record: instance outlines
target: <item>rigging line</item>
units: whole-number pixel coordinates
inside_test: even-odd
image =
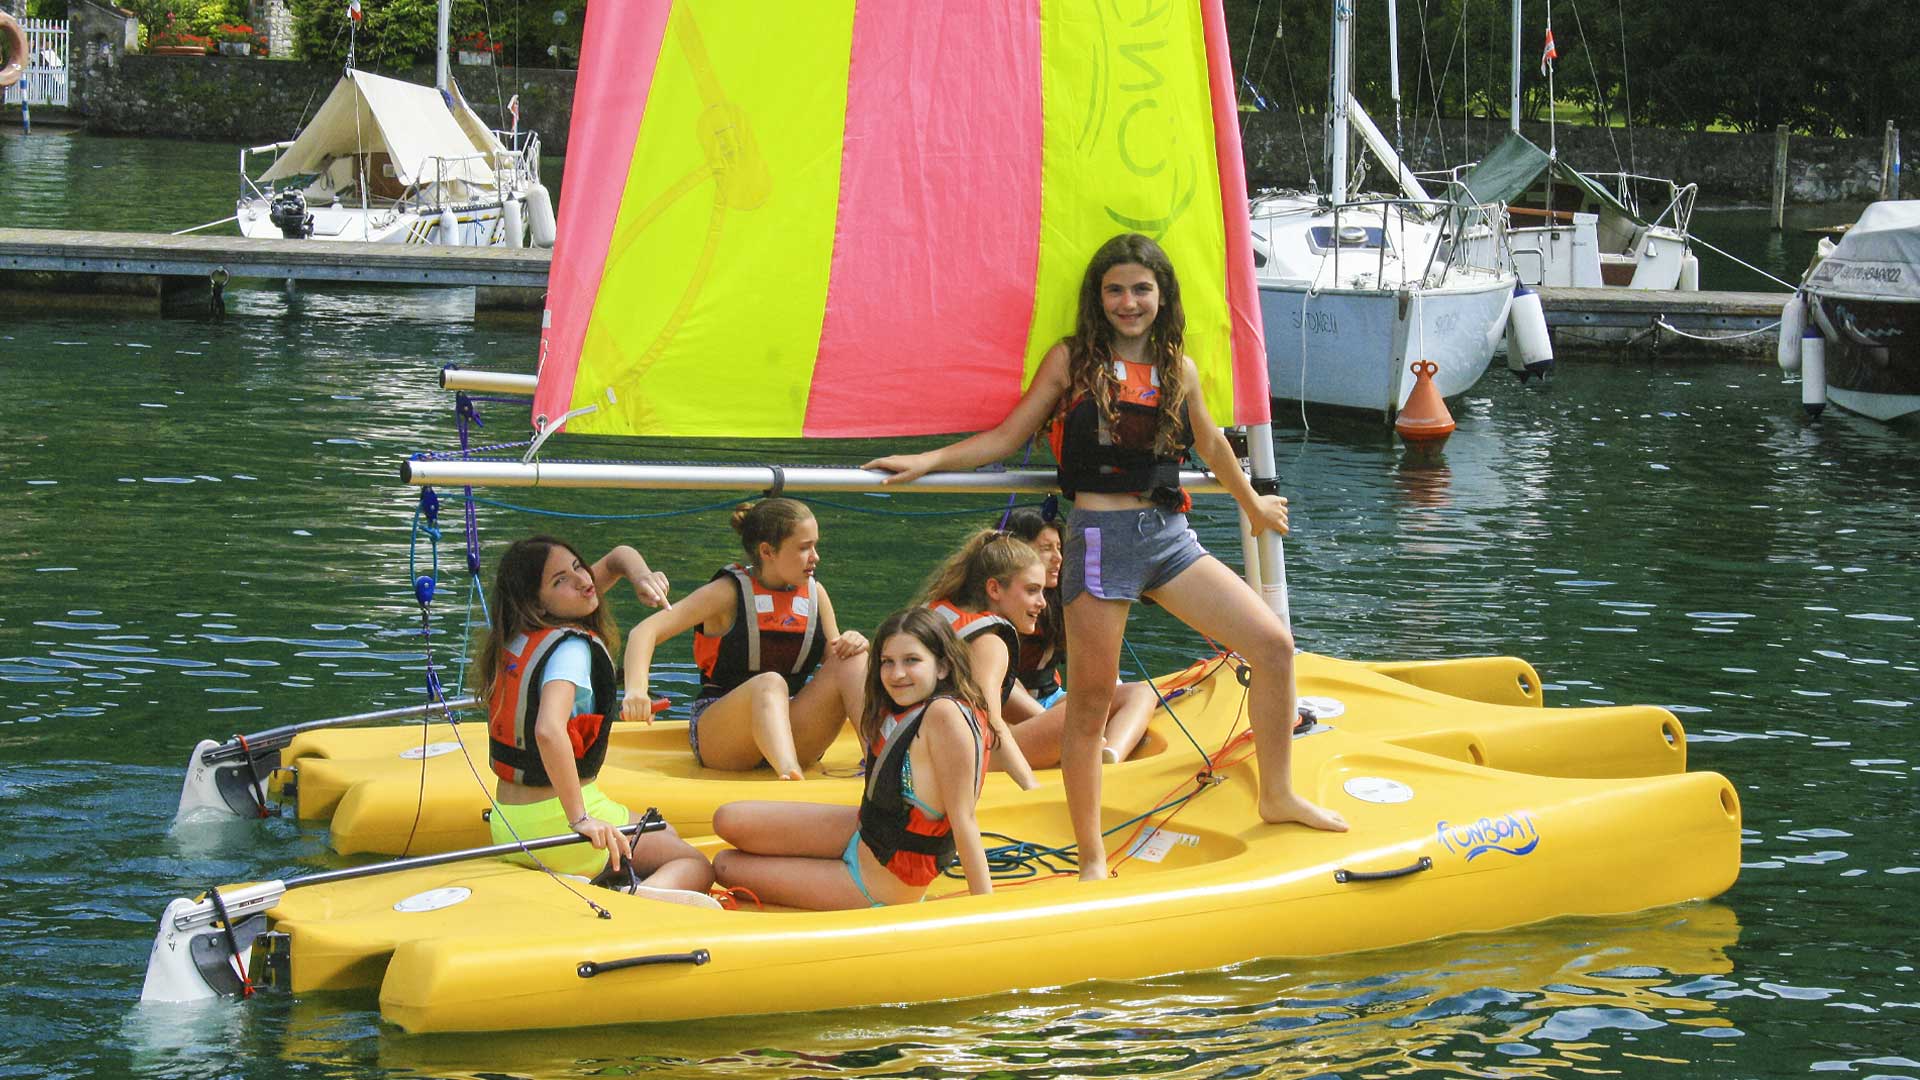
[[[736,497],[695,507],[655,512],[624,514],[585,513],[559,511],[513,504],[478,496],[453,496],[473,504],[490,506],[502,509],[541,516],[572,520],[617,521],[659,519],[682,516],[734,507],[739,501]]]
[[[1756,329],[1750,331],[1717,335],[1702,335],[1687,332],[1671,324],[1664,315],[1656,316],[1655,326],[1681,337],[1703,342],[1715,342],[1735,340],[1775,331],[1781,325],[1778,320]]]
[[[1170,717],[1205,761],[1210,762],[1210,757],[1207,752],[1181,721],[1167,697],[1154,682],[1145,666],[1141,661],[1131,641],[1123,636],[1123,641],[1136,669],[1141,673],[1145,682],[1154,692],[1161,708],[1165,709]]]
[[[1236,69],[1243,73],[1251,70],[1257,30],[1264,0],[1259,0],[1248,32],[1248,40],[1242,64]],[[1240,126],[1243,139],[1252,114],[1248,113],[1240,117]],[[1259,93],[1256,86],[1255,93]]]
[[[1625,97],[1625,124],[1629,145],[1629,153],[1630,171],[1637,174],[1638,170],[1632,119],[1628,49],[1625,28],[1624,0],[1617,0],[1618,21],[1620,33],[1622,69],[1621,75],[1623,90]]]
[[[1797,291],[1799,287],[1780,278],[1712,244],[1696,234],[1689,234],[1688,243],[1697,243],[1713,252],[1729,259],[1736,263],[1777,283],[1788,289]]]
[[[1581,18],[1576,0],[1567,0],[1576,20],[1576,31],[1580,38],[1583,50],[1589,65],[1589,72],[1593,82],[1596,106],[1600,104],[1602,97],[1599,76]],[[1612,128],[1609,114],[1605,128],[1615,159],[1616,169],[1624,170],[1625,167],[1621,160],[1617,143]]]
[[[1299,140],[1302,148],[1302,161],[1306,165],[1309,191],[1318,188],[1314,172],[1314,156],[1309,147],[1304,131],[1304,115],[1298,94],[1290,53],[1284,38],[1284,6],[1281,6],[1280,24],[1276,28],[1276,37],[1285,65],[1286,71]]]

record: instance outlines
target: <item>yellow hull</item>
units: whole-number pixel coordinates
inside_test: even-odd
[[[1509,658],[1363,664],[1302,653],[1298,660],[1298,689],[1303,696],[1331,698],[1349,706],[1339,723],[1448,756],[1507,769],[1575,776],[1628,776],[1685,770],[1684,745],[1664,737],[1679,728],[1664,711],[1648,708],[1539,710],[1539,678],[1525,662]],[[491,788],[484,723],[465,722],[456,734],[446,723],[310,732],[298,736],[282,755],[297,776],[294,801],[301,820],[329,821],[331,845],[340,853],[421,854],[489,844],[484,817]],[[599,783],[612,797],[636,809],[656,805],[683,836],[710,833],[712,808],[734,799],[770,797],[851,805],[858,800],[858,748],[849,730],[831,748],[807,784],[772,787],[770,771],[724,772],[700,768],[691,760],[683,722],[617,726]],[[1171,753],[1184,767],[1196,764],[1199,756],[1171,718],[1161,711],[1125,771]],[[1233,710],[1191,711],[1175,700],[1174,709],[1209,752],[1221,745]],[[1470,709],[1477,718],[1478,750],[1471,748],[1456,719]],[[988,778],[989,799],[1016,791],[1006,776]],[[1577,755],[1561,750],[1572,742],[1585,744]]]
[[[1462,700],[1356,664],[1302,656],[1301,693],[1336,698],[1346,711],[1293,743],[1295,788],[1346,815],[1353,831],[1337,835],[1257,822],[1251,762],[1230,766],[1165,824],[1161,841],[1119,865],[1116,879],[1091,885],[1058,878],[997,889],[994,896],[852,912],[712,912],[592,891],[613,918],[599,919],[577,895],[542,873],[498,863],[468,863],[292,890],[269,915],[287,936],[292,990],[378,986],[383,1015],[410,1031],[503,1030],[654,1021],[938,1000],[1098,979],[1132,979],[1274,956],[1322,955],[1392,946],[1461,932],[1495,930],[1565,915],[1610,915],[1719,894],[1738,874],[1740,809],[1733,787],[1715,773],[1684,773],[1684,741],[1672,716],[1654,708],[1554,710]],[[1104,814],[1110,828],[1152,808],[1166,793],[1187,790],[1200,758],[1177,731],[1164,737],[1155,752],[1105,771]],[[732,797],[786,795],[852,803],[852,780],[778,785],[752,779],[705,781],[688,775],[681,749],[679,776],[657,776],[639,805],[659,805],[697,834],[700,810]],[[1024,793],[996,781],[981,809],[982,829],[1048,845],[1070,841],[1058,782]],[[1226,667],[1173,703],[1189,730],[1213,751],[1241,714],[1242,689]],[[668,962],[581,976],[581,963],[705,952],[707,963]],[[401,900],[453,887],[469,891],[454,904],[423,911],[396,911]],[[1431,867],[1388,880],[1337,879],[1336,871],[1370,872],[1415,867],[1425,858]],[[965,891],[943,880],[935,894]]]

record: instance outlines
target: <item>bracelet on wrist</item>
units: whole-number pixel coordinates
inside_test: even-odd
[[[576,830],[584,823],[593,820],[592,815],[588,813],[584,813],[570,822],[570,829]]]

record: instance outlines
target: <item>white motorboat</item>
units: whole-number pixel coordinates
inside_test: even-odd
[[[1439,365],[1434,380],[1443,397],[1462,394],[1481,378],[1504,335],[1516,281],[1501,257],[1500,236],[1487,225],[1499,212],[1464,200],[1431,199],[1350,94],[1351,7],[1334,3],[1334,80],[1329,138],[1331,190],[1329,196],[1279,195],[1253,201],[1254,256],[1266,337],[1270,390],[1274,397],[1316,405],[1381,412],[1390,418],[1405,402],[1415,382],[1408,365],[1423,358]],[[1349,125],[1394,175],[1402,195],[1348,197]]]
[[[1499,258],[1501,245],[1523,285],[1696,291],[1699,286],[1699,259],[1690,249],[1690,221],[1698,186],[1629,172],[1583,173],[1560,159],[1552,138],[1544,151],[1520,133],[1522,61],[1522,0],[1511,0],[1511,74],[1508,135],[1476,164],[1454,168],[1447,176],[1469,202],[1507,205],[1501,238],[1483,235],[1476,258]],[[1543,75],[1552,72],[1546,57],[1542,60]]]
[[[1889,421],[1920,414],[1920,199],[1873,203],[1812,270],[1782,316],[1782,367],[1802,368],[1803,402],[1816,417],[1826,400],[1876,420]]]

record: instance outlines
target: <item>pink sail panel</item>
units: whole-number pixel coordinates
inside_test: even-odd
[[[853,34],[840,195],[827,306],[804,428],[808,436],[852,437],[976,430],[997,424],[1021,394],[1040,218],[1041,122],[1038,0],[975,0],[932,13],[921,4],[860,3]]]

